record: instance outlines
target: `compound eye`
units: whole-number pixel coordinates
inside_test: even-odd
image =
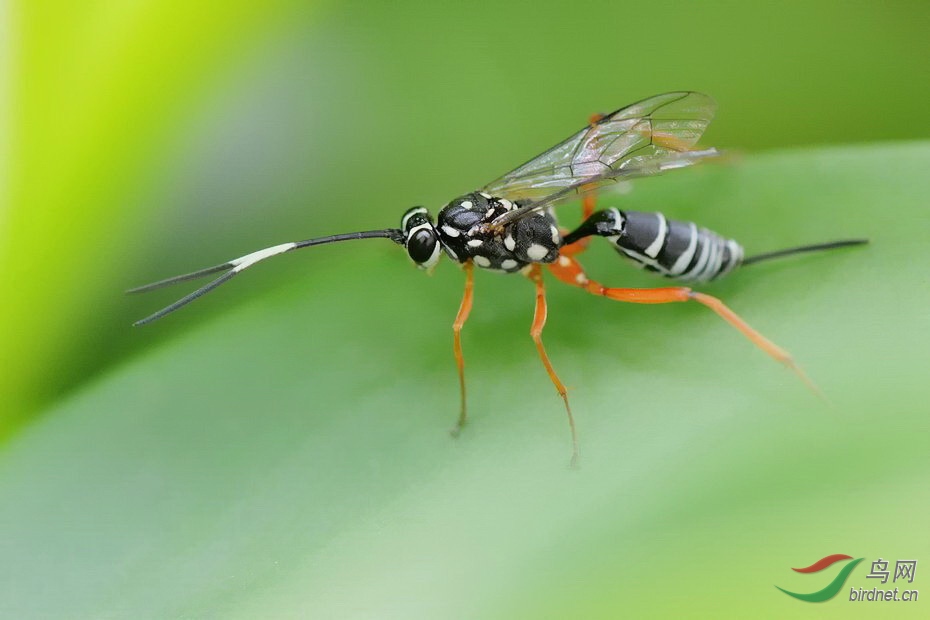
[[[413,233],[409,238],[407,242],[407,251],[412,260],[419,265],[430,267],[437,257],[437,247],[438,241],[435,232],[429,228],[421,228]]]

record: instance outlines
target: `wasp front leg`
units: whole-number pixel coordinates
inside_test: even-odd
[[[456,424],[450,432],[453,436],[457,436],[467,421],[466,387],[464,373],[464,361],[461,343],[461,331],[471,311],[473,299],[473,265],[470,260],[462,264],[466,277],[464,293],[457,315],[453,324],[454,340],[453,344],[459,379],[461,404],[459,417]]]

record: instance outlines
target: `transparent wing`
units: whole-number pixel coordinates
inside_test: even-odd
[[[710,97],[696,92],[682,91],[658,95],[620,109],[583,129],[554,147],[485,186],[482,190],[492,195],[526,203],[553,204],[552,195],[566,196],[565,188],[588,189],[621,178],[634,178],[693,163],[702,158],[685,155],[697,142],[712,119],[716,105]]]
[[[689,166],[708,158],[720,157],[721,153],[716,148],[671,153],[667,155],[645,159],[635,165],[616,170],[608,168],[593,177],[584,177],[570,185],[556,190],[539,199],[521,202],[519,208],[500,215],[489,224],[490,229],[499,229],[503,226],[563,202],[573,200],[579,195],[583,195],[607,183],[625,179],[658,174],[668,170]]]

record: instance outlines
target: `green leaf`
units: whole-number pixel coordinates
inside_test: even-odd
[[[462,280],[448,263],[427,279],[385,242],[316,249],[279,260],[303,261],[306,277],[269,296],[249,299],[247,279],[260,279],[260,267],[196,304],[247,302],[185,334],[176,334],[51,409],[9,442],[0,456],[0,527],[3,613],[10,617],[573,617],[788,616],[805,606],[775,589],[810,592],[827,584],[789,570],[835,552],[891,560],[930,557],[925,515],[930,505],[927,377],[930,325],[927,263],[930,144],[918,143],[775,153],[642,181],[629,196],[602,196],[601,203],[688,217],[742,241],[750,253],[846,237],[870,237],[868,246],[755,265],[707,288],[794,356],[834,404],[831,408],[710,312],[696,305],[629,306],[552,285],[546,341],[555,367],[569,387],[581,441],[581,467],[569,469],[570,442],[564,411],[527,337],[534,293],[525,279],[478,273],[473,316],[463,332],[472,420],[458,440],[449,436],[458,401],[450,331]],[[591,276],[614,285],[663,285],[596,246],[586,260]],[[843,592],[820,608],[847,617],[874,617],[871,608],[849,605]],[[137,334],[158,343],[162,328],[156,324]],[[872,588],[860,568],[846,585]],[[151,297],[153,310],[171,293]],[[165,321],[191,321],[181,312]]]

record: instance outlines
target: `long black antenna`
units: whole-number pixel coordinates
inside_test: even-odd
[[[744,266],[763,261],[796,254],[826,250],[844,247],[860,245],[869,243],[869,239],[848,239],[796,247],[775,251],[759,254],[745,258],[740,265]]]
[[[404,235],[400,229],[386,229],[333,235],[277,245],[260,250],[218,265],[190,273],[169,278],[149,284],[127,290],[128,295],[151,291],[177,283],[199,278],[210,274],[226,271],[223,275],[168,306],[132,324],[139,326],[155,321],[195,300],[216,288],[247,268],[270,257],[297,249],[350,240],[377,238],[387,238],[402,246],[404,242]]]

